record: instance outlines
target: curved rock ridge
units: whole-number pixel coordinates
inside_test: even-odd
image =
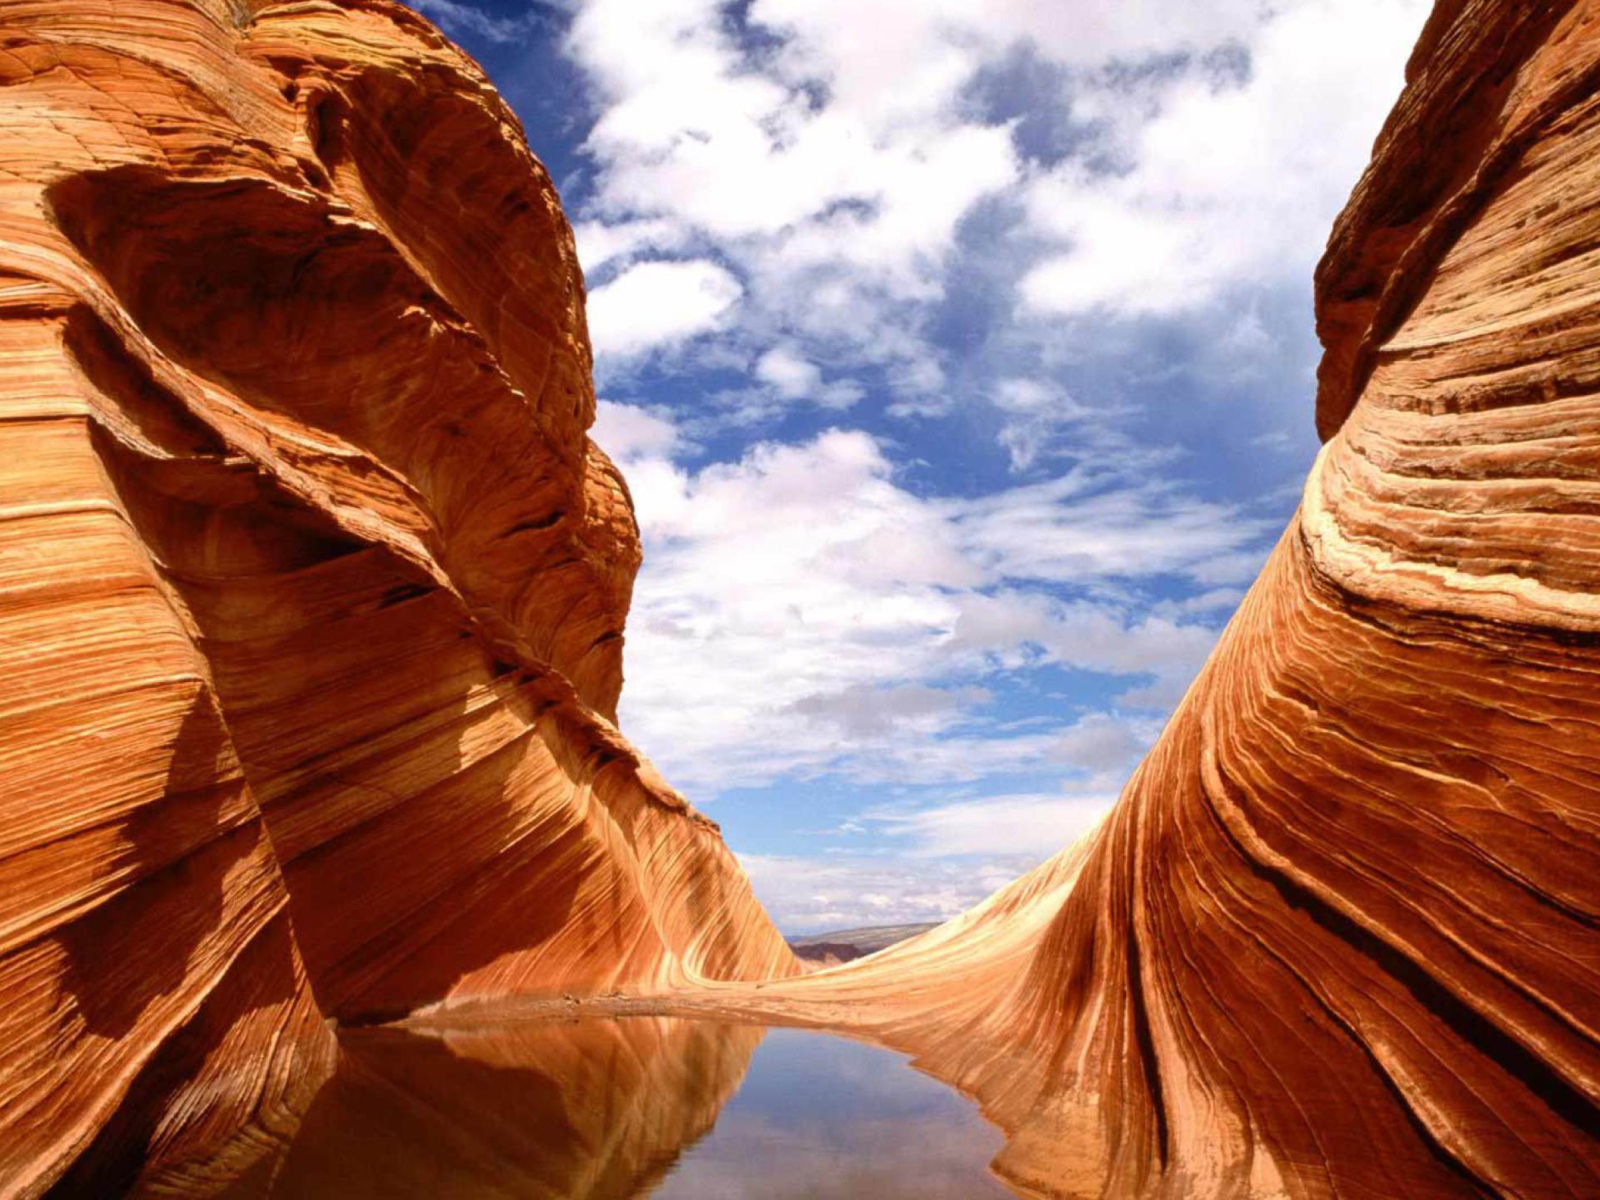
[[[476,66],[410,10],[381,0],[11,0],[0,12],[0,565],[0,1195],[114,1195],[141,1174],[157,1189],[206,1192],[273,1160],[337,1054],[324,1019],[371,1020],[480,996],[661,989],[707,979],[771,978],[799,970],[712,825],[669,788],[615,729],[623,625],[640,549],[626,484],[586,432],[594,411],[581,273],[554,189],[515,121]]]
[[[1600,95],[1600,0],[1441,0],[1317,276],[1321,452],[1294,520],[1167,729],[1101,828],[956,921],[862,961],[803,977],[714,829],[663,783],[614,728],[624,616],[640,550],[625,484],[586,433],[593,411],[581,276],[552,185],[483,75],[421,18],[387,0],[15,0],[0,9],[0,440],[0,1195],[260,1194],[324,1180],[347,1154],[341,1088],[396,1093],[327,1027],[508,997],[611,993],[854,1030],[920,1053],[920,1065],[975,1094],[1011,1138],[996,1166],[1020,1191],[1055,1197],[1579,1197],[1600,1194]],[[413,1034],[416,1065],[493,1145],[456,1163],[466,1184],[597,1195],[650,1184],[650,1163],[700,1132],[739,1077],[748,1048],[668,1025],[599,1052],[542,1032]],[[678,1049],[717,1061],[712,1089],[668,1123],[644,1110],[595,1179],[560,1174],[534,1139],[496,1124],[495,1097],[542,1112],[530,1060],[573,1075],[629,1063],[643,1094],[667,1086]],[[413,1134],[455,1154],[459,1124],[407,1110]],[[602,1134],[565,1113],[579,1143]]]
[[[1327,439],[1296,515],[1206,666],[1102,827],[962,920],[878,956],[751,994],[727,988],[720,1003],[778,1011],[791,1020],[855,1025],[922,1054],[920,1064],[974,1092],[1012,1136],[996,1167],[1028,1192],[1061,1197],[1582,1197],[1600,1193],[1600,2],[1533,4],[1451,0],[1439,4],[1410,66],[1409,81],[1316,276],[1324,358],[1318,416]]]

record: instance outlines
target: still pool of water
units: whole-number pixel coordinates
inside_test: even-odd
[[[386,1029],[348,1031],[339,1071],[317,1096],[271,1185],[271,1195],[302,1200],[432,1200],[516,1197],[520,1200],[834,1200],[980,1200],[1013,1196],[986,1168],[1004,1140],[962,1096],[910,1067],[904,1055],[822,1033],[667,1017],[528,1022],[425,1033]]]

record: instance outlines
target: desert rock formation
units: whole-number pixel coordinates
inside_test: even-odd
[[[1190,693],[1103,827],[959,920],[864,961],[802,977],[713,827],[661,781],[612,725],[637,539],[625,483],[586,434],[593,408],[581,278],[555,193],[511,115],[475,67],[423,20],[388,0],[12,0],[0,10],[0,439],[0,1194],[109,1195],[128,1185],[201,1196],[337,1158],[337,1140],[287,1145],[333,1072],[338,1050],[324,1019],[359,1022],[480,1000],[622,991],[660,1004],[851,1028],[921,1053],[921,1065],[975,1094],[1012,1138],[998,1165],[1017,1184],[1052,1197],[1600,1195],[1600,192],[1600,1],[1439,0],[1396,108],[1318,270],[1321,453],[1293,522]],[[440,1078],[510,1066],[457,1038]],[[693,1135],[688,1128],[640,1131],[641,1145]],[[519,1144],[486,1168],[523,1172]]]
[[[766,990],[759,1002],[798,1019],[858,1025],[923,1054],[922,1065],[976,1093],[1013,1137],[998,1166],[1011,1179],[1052,1196],[1591,1196],[1600,1194],[1600,181],[1600,3],[1440,2],[1408,69],[1409,83],[1333,236],[1316,280],[1324,349],[1317,415],[1326,440],[1297,514],[1205,668],[1103,827],[960,921],[859,964]]]
[[[766,978],[798,970],[714,828],[662,782],[614,728],[625,614],[640,550],[625,483],[585,433],[594,411],[581,275],[555,192],[512,116],[473,64],[400,4],[208,0],[13,0],[0,10],[0,439],[0,1194],[114,1194],[136,1176],[201,1191],[269,1156],[333,1066],[334,1044],[324,1021],[394,1016],[460,997],[658,988],[708,978]]]

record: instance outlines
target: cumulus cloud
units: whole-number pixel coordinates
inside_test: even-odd
[[[762,63],[734,34],[725,6],[712,0],[681,0],[641,6],[629,0],[588,0],[574,20],[568,47],[596,82],[605,103],[587,146],[601,167],[597,210],[625,218],[659,213],[720,239],[786,235],[786,253],[798,259],[833,260],[844,254],[867,259],[890,274],[915,272],[915,258],[946,245],[962,212],[975,196],[1013,181],[1017,169],[1006,130],[941,118],[937,111],[976,65],[968,54],[950,70],[934,67],[940,81],[918,102],[903,75],[871,96],[822,96],[818,89],[841,83],[835,55],[845,41],[862,43],[860,14],[801,30],[790,20],[795,14],[757,3],[747,15],[751,25],[781,24],[791,32],[778,53]],[[849,244],[829,241],[846,234]]]
[[[1158,483],[1090,472],[967,500],[921,497],[901,486],[881,443],[861,431],[832,430],[802,444],[758,443],[737,460],[690,469],[669,457],[675,438],[658,416],[607,403],[600,432],[619,431],[614,452],[629,475],[647,551],[631,614],[623,725],[674,779],[707,792],[829,770],[859,779],[933,783],[975,779],[1032,765],[1106,770],[1085,740],[1096,727],[1082,723],[1019,731],[1000,727],[983,680],[997,671],[1063,666],[1126,680],[1129,695],[1165,682],[1167,693],[1181,691],[1210,648],[1216,628],[1178,615],[1135,611],[1123,589],[1157,573],[1202,580],[1241,573],[1233,561],[1258,539],[1258,525],[1226,506],[1193,501]]]
[[[705,332],[720,328],[744,291],[732,273],[712,261],[696,259],[679,261],[646,261],[630,267],[610,282],[594,290],[588,297],[588,322],[596,356],[631,357],[655,349],[671,348]]]
[[[1077,156],[1030,181],[1026,202],[1032,229],[1067,246],[1028,271],[1021,283],[1022,298],[1034,310],[1064,314],[1169,315],[1198,307],[1239,286],[1307,280],[1331,222],[1370,153],[1373,138],[1401,85],[1400,67],[1428,6],[1423,0],[1304,0],[1270,11],[1248,35],[1248,69],[1238,75],[1197,66],[1143,85],[1153,116],[1122,133],[1126,141],[1113,147],[1124,169],[1105,171]],[[1128,101],[1128,85],[1111,80],[1089,91],[1082,103],[1104,108]],[[1247,351],[1265,335],[1258,322],[1237,329],[1235,351]]]
[[[791,346],[777,346],[763,354],[755,363],[754,372],[756,378],[774,388],[783,399],[803,398],[815,393],[821,387],[822,373],[815,364],[803,358]]]
[[[610,223],[598,220],[580,221],[573,230],[580,261],[586,273],[593,275],[609,265],[615,269],[645,252],[669,252],[679,249],[685,241],[685,230],[673,220],[658,217]]]
[[[840,356],[879,368],[902,417],[950,412],[948,347],[929,331],[930,315],[951,301],[948,270],[982,205],[1010,234],[988,242],[989,270],[1008,282],[1019,315],[1002,343],[1046,346],[1055,334],[1041,320],[1094,313],[1108,319],[1182,315],[1243,287],[1303,286],[1319,247],[1401,82],[1401,64],[1428,7],[1426,0],[1159,0],[1141,5],[1079,0],[1068,11],[1032,0],[875,1],[865,13],[856,0],[757,0],[742,9],[714,0],[585,0],[577,6],[566,49],[594,84],[598,114],[584,146],[594,163],[578,237],[589,269],[651,249],[708,244],[738,269],[746,290],[737,325],[698,324],[743,347],[769,402],[735,405],[736,420],[767,419],[786,401],[817,400],[820,378],[803,368]],[[1008,380],[1003,354],[992,386],[972,390],[1000,410],[996,435],[1018,471],[1034,467],[1080,429],[1086,410],[1049,380]],[[981,85],[1014,68],[1019,56],[1051,67],[1058,86],[1028,91],[1026,115],[1070,131],[1063,154],[1037,158],[1018,117],[980,103]],[[1243,366],[1282,351],[1259,321],[1237,325],[1231,353]],[[626,350],[633,356],[674,339],[638,338]],[[847,389],[830,397],[841,406],[861,394]],[[1046,390],[1028,399],[1018,382]]]
[[[982,59],[977,51],[949,40],[893,86],[866,87],[848,45],[862,42],[860,14],[825,16],[758,2],[743,16],[744,29],[766,31],[766,50],[755,49],[724,5],[708,0],[681,0],[641,6],[629,0],[589,0],[577,10],[567,50],[593,80],[600,109],[585,146],[597,167],[578,242],[590,271],[646,242],[659,246],[695,238],[716,245],[749,282],[748,315],[732,336],[754,342],[785,332],[903,371],[909,361],[931,356],[903,310],[942,296],[942,264],[956,242],[959,224],[975,203],[1017,183],[1022,166],[1005,125],[962,119],[953,102]],[[817,399],[792,371],[769,382],[784,397]],[[943,378],[926,369],[899,375],[911,389]],[[816,358],[789,346],[790,362]],[[767,362],[769,375],[786,365],[782,359]],[[874,35],[886,49],[899,43]]]
[[[669,417],[654,413],[642,407],[601,399],[597,401],[595,421],[590,430],[590,437],[618,462],[657,460],[674,457],[684,444],[676,425]]]
[[[1307,410],[1315,344],[1308,331],[1310,267],[1394,96],[1428,0],[1071,0],[651,0],[565,0],[563,51],[586,81],[590,120],[565,191],[590,289],[590,324],[605,392],[594,434],[627,471],[647,549],[629,627],[623,726],[698,801],[734,789],[823,776],[881,790],[856,813],[857,836],[915,858],[908,866],[860,854],[748,858],[760,895],[790,930],[947,917],[1084,830],[1119,787],[1198,668],[1292,502],[1300,442],[1284,429]],[[503,44],[517,29],[458,0],[417,0],[444,25]],[[939,790],[938,799],[882,805],[888,788]],[[1271,504],[1242,503],[1254,470]],[[1204,371],[1218,394],[1201,397],[1191,378]]]

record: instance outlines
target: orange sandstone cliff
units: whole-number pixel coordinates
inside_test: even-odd
[[[998,1168],[1029,1191],[1052,1196],[1573,1197],[1600,1190],[1600,1],[1441,0],[1317,278],[1323,448],[1291,526],[1170,725],[1101,829],[957,921],[864,961],[802,977],[714,830],[651,772],[611,724],[637,539],[625,485],[585,433],[592,411],[580,275],[554,192],[511,116],[474,67],[417,16],[383,0],[10,0],[0,28],[0,613],[0,1194],[110,1195],[138,1178],[155,1190],[209,1195],[271,1170],[319,1178],[348,1157],[339,1089],[316,1095],[337,1054],[329,1027],[474,999],[613,991],[854,1030],[918,1051],[921,1065],[971,1091],[1012,1137]],[[475,1071],[516,1065],[519,1049],[462,1034],[450,1058],[419,1042],[416,1061],[476,1101]],[[742,1068],[735,1045],[700,1109],[650,1117],[626,1136],[659,1149],[693,1136]],[[535,1176],[540,1156],[515,1139],[463,1171]],[[635,1048],[645,1091],[658,1051]]]
[[[1050,1196],[1587,1197],[1600,1195],[1600,4],[1441,0],[1410,63],[1408,85],[1332,238],[1316,280],[1324,347],[1317,415],[1325,441],[1295,517],[1199,678],[1101,829],[957,922],[870,960],[767,989],[760,1003],[796,1018],[854,1025],[922,1053],[921,1065],[972,1090],[1013,1137],[996,1165],[1009,1179]]]
[[[0,1194],[114,1195],[137,1175],[200,1191],[274,1154],[332,1064],[327,1023],[390,1016],[474,996],[655,989],[707,979],[767,978],[799,969],[715,830],[654,774],[611,724],[621,683],[622,631],[640,548],[625,483],[585,433],[594,411],[581,275],[553,187],[512,116],[475,66],[411,11],[386,1],[250,3],[233,0],[10,0],[0,8],[0,801]]]

